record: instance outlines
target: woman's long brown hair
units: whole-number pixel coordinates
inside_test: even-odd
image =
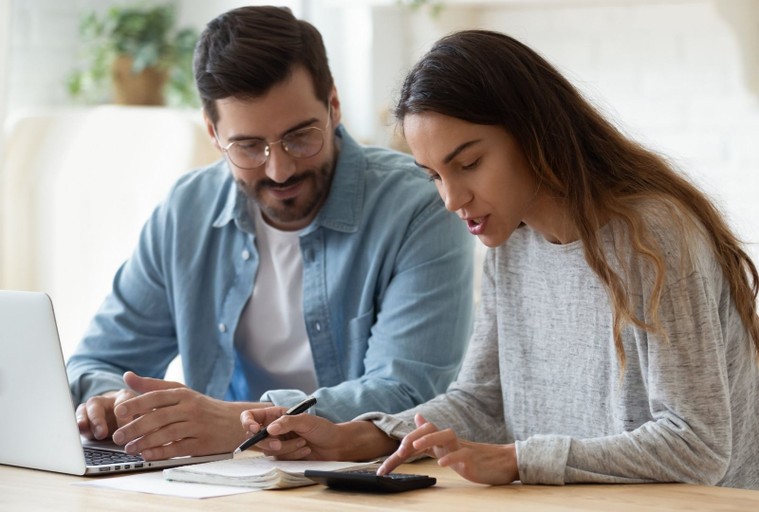
[[[755,356],[759,359],[759,318],[757,314],[757,294],[759,290],[759,273],[721,213],[707,196],[675,170],[665,159],[628,138],[606,119],[548,62],[525,45],[501,33],[481,30],[467,30],[444,37],[414,66],[405,79],[395,111],[399,122],[408,114],[435,112],[477,124],[502,126],[517,140],[542,186],[547,187],[566,204],[583,245],[586,260],[608,290],[614,313],[613,334],[619,362],[624,368],[625,356],[621,335],[624,326],[632,324],[650,332],[661,333],[661,324],[658,311],[665,280],[666,266],[662,247],[656,242],[640,209],[641,201],[655,200],[674,209],[674,218],[680,219],[683,237],[697,231],[704,233],[727,280],[738,312],[753,342]],[[654,283],[647,309],[649,323],[634,314],[622,277],[614,270],[599,242],[599,230],[606,217],[620,220],[626,225],[633,252],[650,263],[654,273]]]

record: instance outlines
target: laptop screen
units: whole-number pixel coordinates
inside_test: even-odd
[[[72,401],[51,300],[45,293],[0,290],[0,409],[4,417],[0,424],[0,464],[4,464],[74,474],[109,474],[115,471],[129,471],[174,466],[230,458],[231,454],[181,458],[132,464],[116,463],[87,468],[85,463],[84,452],[75,417],[75,405]]]

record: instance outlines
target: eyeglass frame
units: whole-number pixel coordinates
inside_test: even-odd
[[[224,152],[230,163],[243,170],[251,170],[256,169],[266,164],[271,154],[271,146],[275,144],[279,144],[287,155],[295,159],[304,159],[313,157],[319,154],[323,150],[325,139],[325,134],[331,122],[331,104],[328,109],[328,117],[323,129],[317,126],[309,126],[301,128],[288,132],[279,140],[270,142],[265,139],[255,137],[235,140],[223,146],[216,130],[216,126],[213,126],[214,136],[218,144],[220,149]],[[299,157],[291,154],[284,143],[286,138],[293,134],[307,131],[308,130],[316,130],[322,135],[322,144],[316,152],[308,156]],[[259,141],[265,144],[264,152],[265,158],[260,164],[252,167],[243,167],[234,162],[229,153],[229,149],[236,144],[246,141]]]

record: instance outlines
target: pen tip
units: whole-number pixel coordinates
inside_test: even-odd
[[[241,451],[239,447],[234,450],[233,455],[237,455],[237,454],[241,453]]]

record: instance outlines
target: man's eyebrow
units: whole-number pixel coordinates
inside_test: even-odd
[[[313,125],[319,121],[317,118],[310,118],[312,119],[305,120],[299,123],[294,126],[289,128],[278,137],[280,139],[288,134],[293,132]],[[254,136],[243,134],[239,134],[228,138],[227,139],[228,142],[234,142],[242,140],[259,140],[264,141],[265,139],[259,136]]]

